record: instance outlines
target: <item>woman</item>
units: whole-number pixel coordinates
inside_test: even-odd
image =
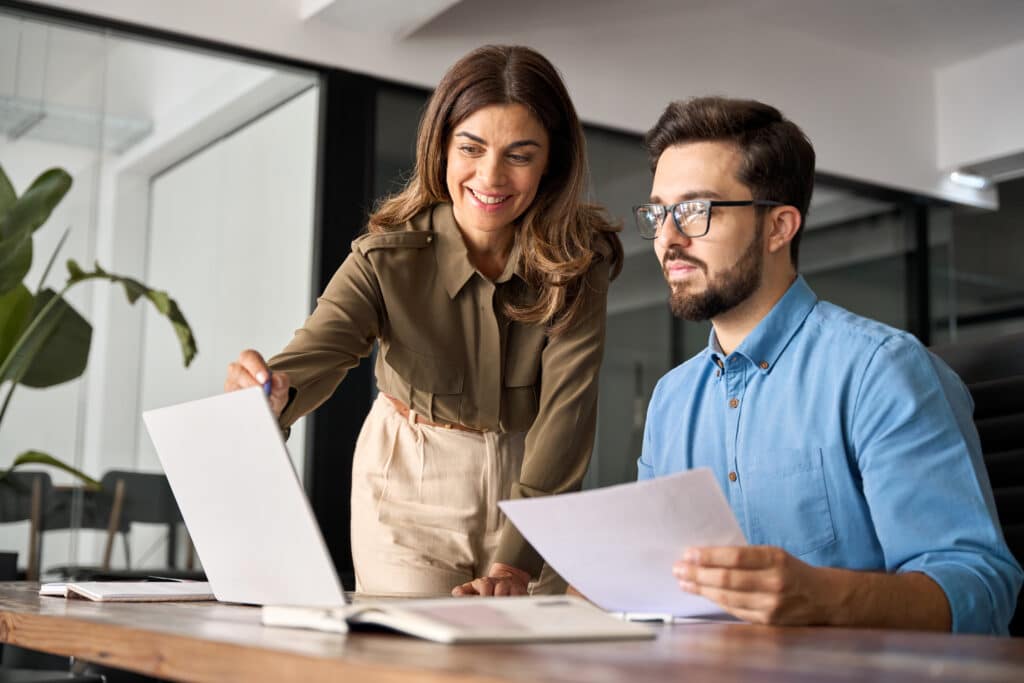
[[[358,590],[373,592],[521,595],[540,573],[543,561],[496,508],[499,499],[544,495],[578,489],[588,463],[596,424],[598,372],[603,350],[607,286],[621,267],[622,250],[614,227],[596,207],[581,203],[587,186],[584,136],[568,94],[554,67],[541,55],[526,47],[486,46],[466,55],[449,70],[433,94],[419,126],[415,172],[403,191],[382,203],[292,342],[266,365],[256,351],[245,351],[229,366],[226,391],[271,382],[270,404],[285,428],[326,400],[349,370],[379,342],[376,371],[379,394],[363,426],[353,459],[352,548]]]

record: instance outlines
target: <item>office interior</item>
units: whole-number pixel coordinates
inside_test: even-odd
[[[918,336],[927,345],[957,343],[1024,331],[1024,92],[1024,4],[1014,0],[867,2],[800,0],[694,2],[586,0],[433,0],[414,3],[347,0],[180,0],[170,4],[122,0],[0,2],[0,163],[20,193],[45,169],[61,166],[75,178],[71,192],[37,234],[30,282],[40,279],[65,230],[69,229],[47,283],[61,285],[67,258],[140,279],[174,296],[194,330],[200,354],[187,370],[168,322],[144,304],[129,305],[118,287],[100,282],[74,288],[68,298],[94,326],[87,371],[79,379],[43,390],[19,388],[7,406],[0,433],[0,468],[24,450],[39,450],[59,457],[97,479],[109,470],[159,472],[159,464],[140,420],[141,411],[220,392],[226,365],[245,347],[275,353],[301,324],[377,200],[398,188],[411,170],[417,121],[433,85],[455,58],[484,43],[523,43],[539,49],[562,71],[586,129],[593,197],[624,223],[625,268],[610,290],[607,351],[602,371],[598,436],[585,488],[634,480],[647,401],[659,377],[707,345],[709,326],[673,320],[653,248],[633,231],[628,209],[647,198],[651,176],[640,138],[669,100],[708,93],[750,97],[774,104],[805,129],[817,149],[819,173],[801,249],[800,270],[820,297]],[[351,589],[347,504],[352,446],[374,391],[369,360],[351,373],[333,399],[294,427],[287,444],[340,574]],[[134,524],[114,538],[108,568],[156,571],[193,562],[182,526]],[[107,547],[107,528],[86,528],[83,491],[67,525],[44,533],[39,569],[100,566]],[[22,573],[29,553],[28,521],[0,524],[0,550],[17,552]],[[55,469],[53,484],[74,489],[77,479]]]

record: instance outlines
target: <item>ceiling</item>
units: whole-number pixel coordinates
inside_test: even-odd
[[[544,31],[633,25],[647,18],[660,24],[675,22],[682,26],[699,25],[705,31],[737,34],[754,31],[760,26],[792,31],[795,36],[808,36],[854,49],[876,53],[915,66],[943,67],[1021,40],[1024,30],[1024,3],[1019,0],[838,0],[605,0],[516,0],[462,0],[431,20],[412,35],[418,38],[458,35],[490,35],[505,26],[520,34],[533,30]]]

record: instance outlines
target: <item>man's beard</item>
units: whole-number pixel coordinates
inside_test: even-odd
[[[763,268],[763,236],[761,230],[757,228],[753,241],[733,266],[708,281],[705,291],[694,294],[685,294],[683,286],[674,287],[670,282],[670,308],[674,316],[693,322],[710,320],[732,309],[750,297],[760,285]],[[682,250],[673,246],[665,254],[663,267],[667,279],[669,261],[678,259],[698,267],[708,277],[707,264],[683,255]]]

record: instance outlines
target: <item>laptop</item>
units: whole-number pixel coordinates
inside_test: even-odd
[[[144,412],[143,418],[215,597],[220,601],[258,605],[272,604],[317,607],[337,607],[346,604],[346,597],[318,525],[286,449],[281,433],[260,386]]]

